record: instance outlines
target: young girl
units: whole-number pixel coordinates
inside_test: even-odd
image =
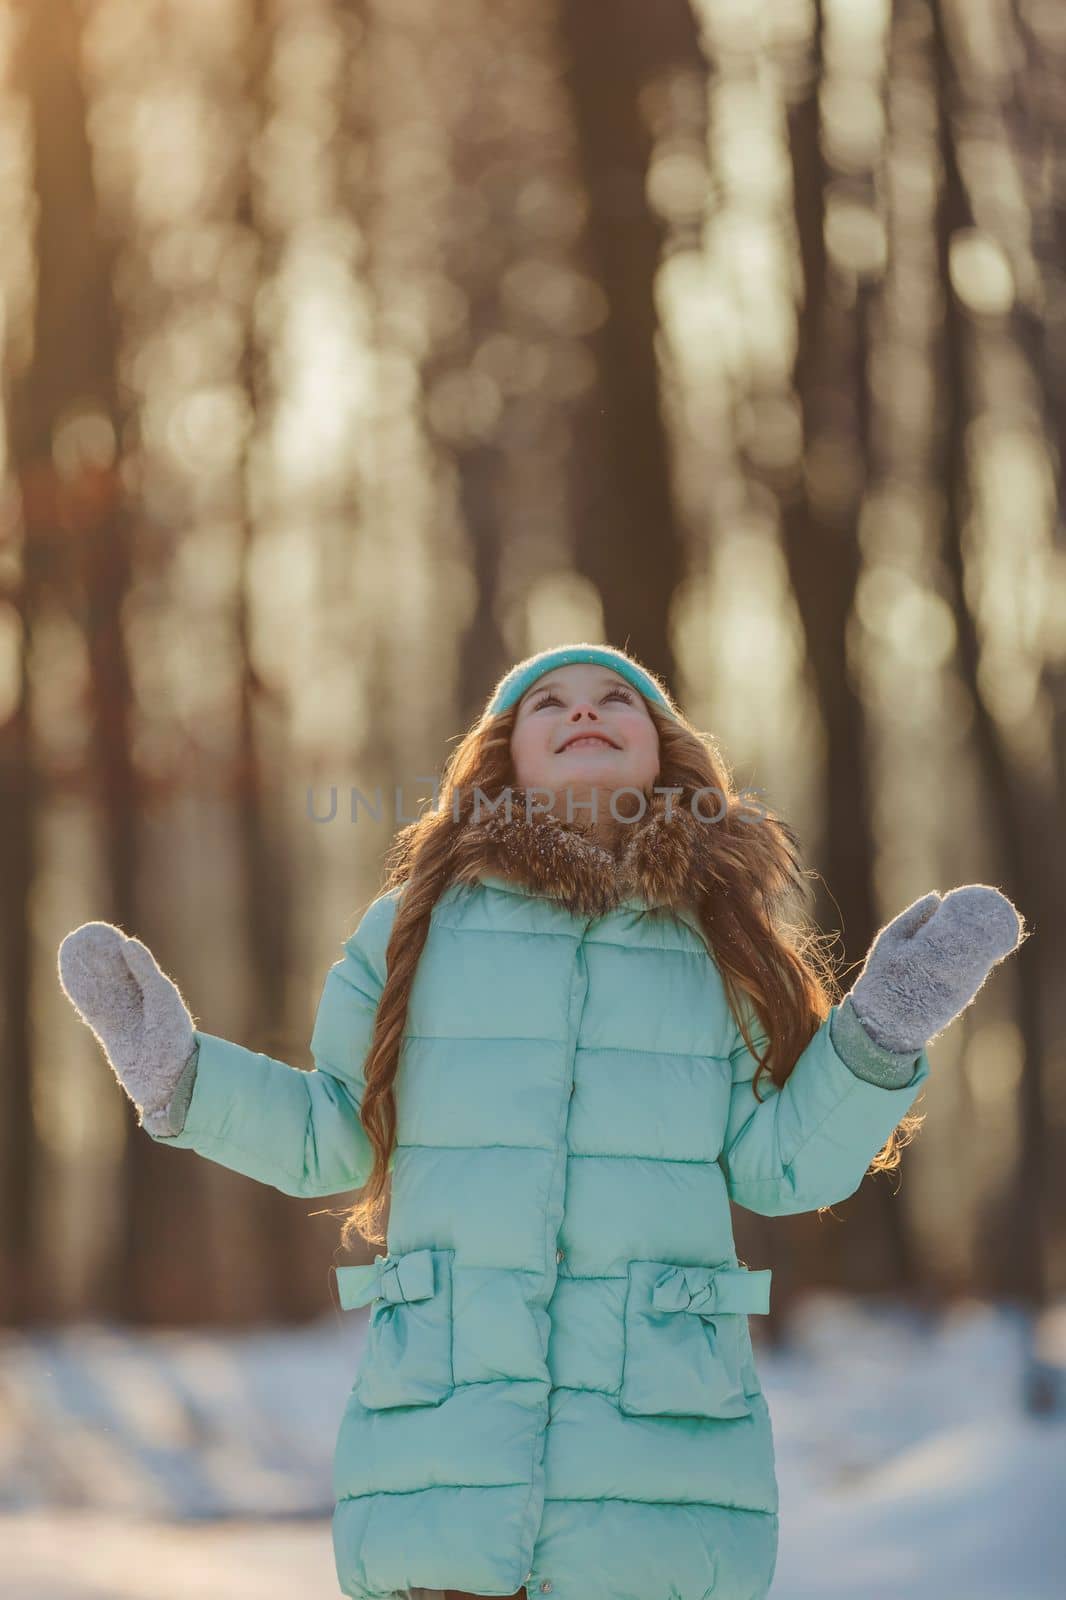
[[[530,657],[507,672],[445,768],[438,806],[401,830],[390,847],[386,882],[327,976],[310,1044],[317,1070],[304,1072],[201,1030],[145,946],[106,922],[84,923],[59,948],[60,983],[103,1047],[151,1135],[301,1197],[362,1190],[343,1232],[387,1245],[371,1264],[337,1269],[341,1307],[372,1306],[365,1350],[342,1420],[334,1460],[334,1547],[341,1590],[353,1600],[435,1594],[594,1600],[762,1600],[772,1580],[779,1532],[773,1442],[746,1319],[768,1311],[770,1273],[737,1262],[729,1202],[768,1216],[811,1211],[850,1197],[868,1169],[891,1169],[921,1119],[909,1110],[930,1071],[924,1047],[969,1005],[991,971],[1026,935],[1016,909],[994,888],[975,885],[921,898],[881,931],[852,990],[842,999],[814,935],[784,913],[805,881],[791,828],[738,796],[715,744],[688,724],[659,681],[625,652],[583,643]],[[387,1240],[380,1223],[391,1176]]]

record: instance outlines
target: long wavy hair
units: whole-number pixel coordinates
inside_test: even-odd
[[[810,922],[811,874],[801,865],[797,837],[788,823],[765,810],[760,825],[752,826],[750,804],[736,791],[733,775],[714,740],[642,697],[659,735],[660,770],[655,783],[681,791],[674,804],[680,811],[698,790],[715,789],[721,817],[709,831],[714,862],[713,889],[702,890],[694,906],[706,942],[720,970],[732,1014],[758,1063],[752,1083],[757,1099],[763,1075],[780,1088],[842,992],[826,942]],[[386,977],[365,1062],[361,1119],[375,1155],[371,1175],[345,1218],[340,1240],[346,1248],[358,1237],[384,1245],[389,1170],[396,1139],[395,1082],[413,978],[428,935],[432,910],[450,881],[454,842],[474,811],[476,789],[491,802],[516,783],[510,748],[516,708],[475,722],[452,753],[442,774],[437,805],[398,831],[386,851],[383,891],[404,884],[386,952]],[[904,1116],[870,1166],[870,1172],[894,1170],[925,1117],[913,1111]],[[759,1020],[768,1045],[760,1054],[751,1033],[752,1011]]]

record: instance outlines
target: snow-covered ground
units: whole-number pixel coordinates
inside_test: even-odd
[[[365,1328],[365,1314],[333,1312],[309,1329],[242,1336],[182,1332],[140,1335],[97,1325],[0,1337],[0,1600],[337,1600],[328,1522],[332,1444]],[[781,1492],[781,1546],[772,1600],[1061,1600],[1066,1593],[1066,1407],[1054,1417],[1028,1418],[1019,1405],[1025,1339],[1022,1319],[1008,1308],[966,1302],[931,1326],[904,1308],[822,1295],[809,1297],[792,1321],[788,1350],[758,1361],[773,1418]],[[1064,1367],[1065,1305],[1044,1323],[1044,1348],[1052,1373]]]

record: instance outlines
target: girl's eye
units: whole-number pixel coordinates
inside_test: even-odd
[[[632,693],[627,690],[620,687],[608,690],[602,698],[609,699],[613,697],[620,697],[627,703],[632,703]],[[533,706],[533,710],[539,710],[553,702],[558,705],[562,703],[553,692],[546,692],[542,698]]]

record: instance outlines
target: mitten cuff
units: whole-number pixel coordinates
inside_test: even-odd
[[[192,1050],[183,1068],[169,1101],[165,1107],[142,1113],[141,1124],[154,1137],[173,1137],[183,1130],[194,1088],[199,1056],[199,1040],[197,1036]]]
[[[921,1051],[894,1052],[879,1044],[866,1032],[849,994],[834,1012],[830,1030],[832,1042],[838,1054],[857,1077],[886,1088],[904,1087],[912,1081],[920,1058]]]

